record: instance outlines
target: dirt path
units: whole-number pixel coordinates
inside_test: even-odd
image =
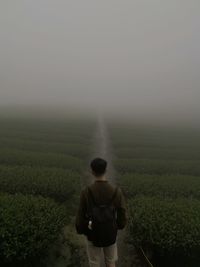
[[[107,177],[111,183],[115,183],[116,173],[112,162],[113,158],[111,150],[111,146],[107,130],[105,122],[102,116],[100,114],[98,118],[98,123],[97,128],[94,139],[94,146],[93,144],[94,149],[92,154],[91,159],[97,157],[101,157],[105,159],[108,163]]]
[[[114,155],[113,157],[111,142],[109,138],[109,134],[107,129],[106,127],[106,123],[102,115],[99,115],[97,128],[94,139],[94,146],[93,144],[94,149],[91,158],[100,157],[104,158],[108,163],[107,178],[112,184],[116,184],[118,179],[116,170],[115,170],[113,165],[113,161]],[[118,246],[118,253],[119,259],[117,265],[119,267],[129,267],[133,266],[136,267],[140,267],[144,266],[141,262],[136,251],[134,250],[132,246],[128,245],[126,241],[128,239],[126,230],[123,230],[118,232],[118,236],[117,240]],[[105,267],[104,260],[103,262],[103,257],[102,255],[102,260],[101,267]]]
[[[92,154],[91,159],[97,157],[101,157],[105,159],[108,163],[107,175],[106,176],[109,181],[113,184],[115,184],[117,180],[117,174],[114,168],[113,163],[113,157],[111,145],[108,132],[106,126],[106,124],[104,118],[100,115],[99,114],[98,120],[98,124],[94,139],[94,150]],[[124,235],[125,237],[124,231],[119,231],[118,240],[117,239],[118,247],[118,251],[119,257],[118,266],[124,266],[128,267],[129,266],[125,264],[126,255],[128,251],[126,249],[126,254],[125,252],[124,245]],[[103,261],[103,257],[102,255],[102,260],[101,267],[104,267],[105,265]]]

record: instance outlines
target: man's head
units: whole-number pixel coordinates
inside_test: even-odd
[[[107,163],[104,159],[100,158],[96,158],[92,160],[90,164],[91,170],[92,168],[92,174],[93,172],[94,176],[99,177],[104,175],[106,171]]]

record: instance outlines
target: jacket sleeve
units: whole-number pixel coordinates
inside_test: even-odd
[[[85,234],[85,233],[87,226],[86,214],[87,208],[87,202],[86,197],[83,189],[81,192],[80,198],[79,205],[76,216],[75,224],[76,230],[78,234]]]
[[[118,229],[122,229],[126,226],[127,222],[127,210],[125,198],[123,194],[121,189],[119,187],[118,191],[119,190],[118,198],[117,215],[117,221]]]

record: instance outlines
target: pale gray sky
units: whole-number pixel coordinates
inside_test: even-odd
[[[103,0],[99,1],[91,0],[1,0],[0,7],[0,105],[13,104],[45,104],[66,105],[70,102],[73,106],[94,106],[99,105],[106,109],[120,112],[127,111],[134,114],[166,113],[171,115],[180,114],[191,117],[200,115],[200,19],[200,0]]]

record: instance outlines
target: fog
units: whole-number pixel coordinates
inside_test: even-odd
[[[103,0],[99,1],[57,0],[27,0],[21,1],[1,0],[0,7],[0,107],[8,106],[31,107],[50,107],[55,110],[67,108],[97,110],[101,109],[112,114],[137,118],[158,118],[162,120],[193,121],[197,120],[200,114],[200,50],[200,18],[199,14],[200,4],[199,0],[170,0],[166,1],[156,0]]]

